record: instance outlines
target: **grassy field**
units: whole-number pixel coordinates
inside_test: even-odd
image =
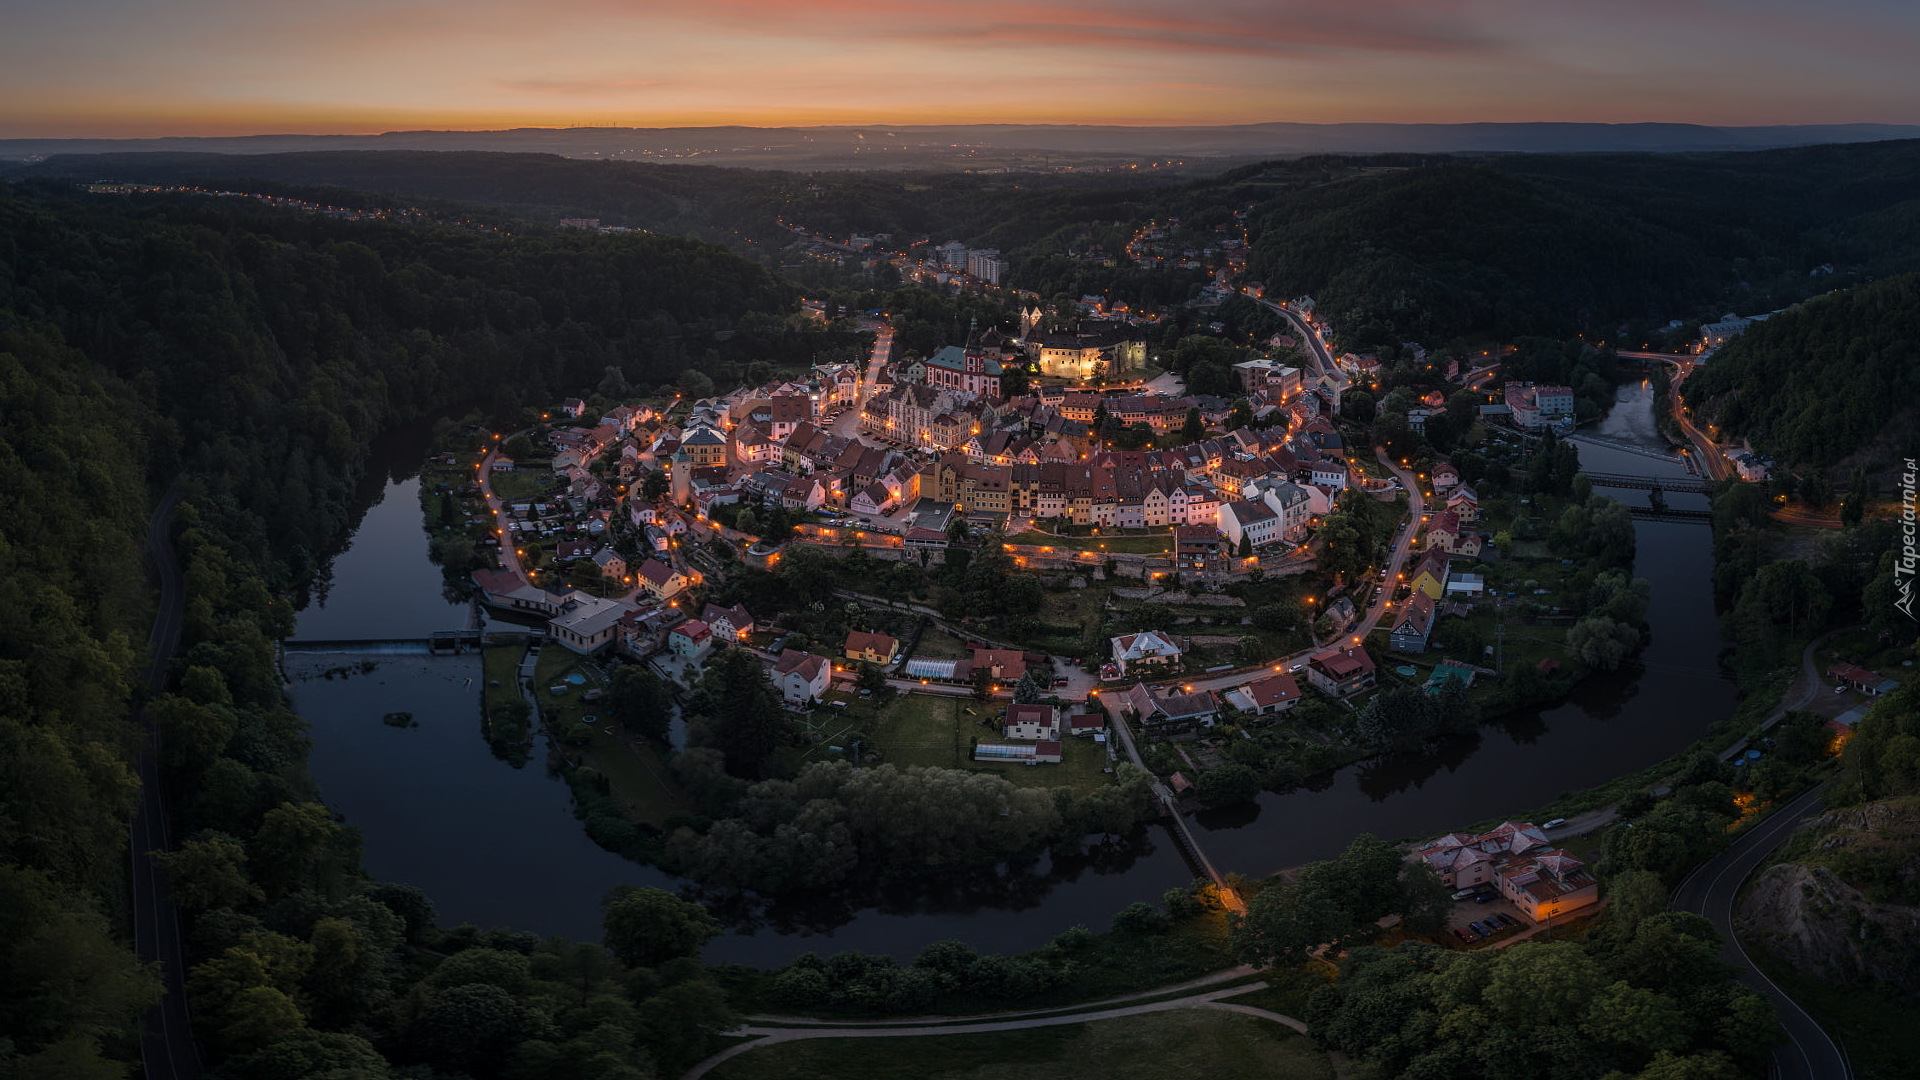
[[[607,778],[615,797],[632,818],[659,828],[673,812],[689,809],[690,804],[672,783],[666,765],[652,745],[629,732],[605,715],[605,701],[585,701],[584,692],[600,687],[599,674],[566,649],[552,644],[543,649],[536,667],[535,694],[554,734],[563,742],[576,747],[583,760]],[[582,687],[566,683],[567,675],[583,674],[587,681]],[[555,696],[549,688],[558,684],[567,687],[564,693]]]
[[[1076,795],[1084,795],[1112,782],[1112,778],[1104,772],[1107,762],[1106,747],[1086,737],[1076,738],[1063,738],[1063,761],[1057,765],[1029,765],[1012,762],[973,762],[968,765],[975,770],[993,772],[1016,784],[1023,786],[1051,788],[1067,785],[1072,787]]]
[[[1334,1076],[1330,1063],[1308,1040],[1271,1021],[1234,1013],[1196,1009],[1144,1014],[1128,1018],[979,1035],[805,1040],[740,1055],[709,1074],[716,1080],[798,1080],[829,1076],[842,1080],[985,1080],[1060,1080],[1065,1077],[1098,1077],[1104,1080],[1163,1080],[1167,1077],[1205,1076],[1211,1080],[1264,1078],[1318,1080]]]
[[[914,657],[934,659],[968,659],[972,654],[965,644],[951,634],[929,627],[921,636],[915,650]]]
[[[949,768],[965,768],[970,747],[970,733],[963,727],[988,714],[991,707],[966,699],[953,698],[914,694],[900,696],[870,721],[867,731],[886,761],[903,768],[916,765]],[[986,728],[972,728],[984,737],[989,735]],[[973,714],[962,713],[962,707],[973,709]]]
[[[529,500],[549,488],[552,474],[515,470],[494,472],[490,478],[490,485],[494,493],[505,502],[515,502]]]
[[[817,709],[803,725],[818,738],[802,760],[838,760],[853,737],[865,737],[880,754],[880,761],[900,767],[934,767],[995,773],[1018,785],[1045,788],[1069,786],[1083,795],[1113,782],[1104,769],[1107,763],[1105,748],[1089,739],[1063,739],[1063,761],[1057,765],[1031,765],[1009,762],[976,762],[970,758],[973,741],[1002,741],[999,719],[1006,702],[980,703],[970,698],[905,693],[877,711],[869,700],[835,691],[828,699],[848,701],[846,709]]]

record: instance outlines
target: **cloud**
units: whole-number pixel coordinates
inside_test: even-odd
[[[576,94],[592,94],[686,86],[680,80],[619,78],[558,80],[554,79],[523,78],[497,80],[496,85],[506,89],[536,93],[565,95]]]
[[[1132,2],[1082,3],[1074,0],[990,1],[962,4],[924,0],[819,0],[800,7],[782,0],[707,0],[696,9],[676,13],[644,12],[645,17],[692,23],[736,34],[785,34],[812,41],[879,39],[961,48],[987,46],[1110,53],[1115,47],[1144,52],[1236,54],[1281,57],[1318,55],[1332,51],[1449,54],[1499,51],[1502,44],[1477,0],[1353,0],[1335,5],[1302,0],[1254,3],[1226,0],[1137,0]],[[629,0],[579,0],[590,6],[641,16],[645,5]]]

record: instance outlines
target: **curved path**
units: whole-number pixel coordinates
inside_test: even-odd
[[[203,1070],[193,1036],[184,983],[185,965],[181,929],[166,877],[151,857],[171,847],[158,758],[162,733],[143,709],[135,714],[145,736],[137,764],[141,785],[141,804],[130,826],[131,896],[135,950],[143,962],[159,966],[165,995],[143,1018],[141,1047],[144,1075],[150,1080],[197,1080]],[[163,494],[150,520],[145,546],[161,585],[158,606],[149,641],[150,661],[144,677],[147,689],[156,694],[165,688],[169,665],[179,642],[184,610],[184,581],[169,535],[173,513],[182,495],[177,482]]]
[[[899,1023],[866,1027],[825,1026],[819,1027],[742,1027],[732,1034],[757,1038],[753,1041],[734,1045],[700,1062],[685,1074],[682,1080],[697,1080],[725,1061],[753,1049],[804,1039],[909,1037],[991,1033],[1083,1023],[1186,1008],[1224,1008],[1276,1021],[1302,1034],[1306,1026],[1298,1020],[1248,1006],[1220,1005],[1220,1000],[1266,988],[1266,982],[1255,982],[1178,998],[1086,1012],[992,1020],[977,1023],[953,1022],[904,1027]]]
[[[1753,964],[1735,934],[1734,907],[1742,885],[1766,857],[1779,846],[1804,819],[1823,809],[1822,789],[1815,788],[1773,814],[1768,820],[1751,829],[1720,855],[1694,871],[1674,892],[1673,907],[1704,915],[1723,936],[1722,959],[1742,969],[1741,979],[1773,1003],[1789,1041],[1774,1049],[1772,1074],[1775,1080],[1850,1080],[1852,1074],[1846,1055],[1834,1039],[1796,1003]]]

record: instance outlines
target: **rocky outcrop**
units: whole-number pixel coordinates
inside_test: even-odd
[[[1887,883],[1905,877],[1916,854],[1906,842],[1920,819],[1920,810],[1909,800],[1832,811],[1807,824],[1787,851],[1786,860],[1759,873],[1738,907],[1736,925],[1742,940],[1770,951],[1806,974],[1837,983],[1876,982],[1909,994],[1920,993],[1920,907],[1876,901],[1841,875],[1845,873],[1883,893]]]

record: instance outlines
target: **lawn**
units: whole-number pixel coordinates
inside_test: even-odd
[[[725,1063],[710,1074],[715,1080],[798,1080],[829,1076],[842,1080],[977,1080],[990,1077],[1008,1080],[1059,1080],[1063,1077],[1099,1077],[1103,1080],[1163,1080],[1167,1077],[1207,1076],[1210,1080],[1332,1078],[1330,1061],[1306,1039],[1271,1021],[1217,1010],[1189,1009],[1144,1014],[1127,1018],[985,1034],[879,1038],[807,1040],[781,1044],[764,1052],[750,1051]]]
[[[586,763],[608,778],[614,797],[634,820],[661,827],[672,812],[689,809],[689,804],[669,779],[670,775],[656,748],[613,721],[605,712],[605,700],[586,702],[584,692],[601,687],[598,672],[561,646],[549,644],[542,650],[536,666],[534,694],[551,731],[565,745],[576,747]],[[564,681],[575,672],[587,678],[584,686],[574,686]],[[549,688],[557,684],[568,687],[562,694],[554,695]],[[595,716],[594,723],[586,723],[585,716]]]
[[[903,768],[916,765],[949,768],[966,768],[972,731],[984,738],[992,738],[994,733],[985,728],[963,728],[963,722],[970,724],[991,713],[993,707],[966,699],[916,694],[902,694],[867,724],[868,734],[882,754],[882,760]],[[972,714],[962,713],[963,708],[974,710]]]
[[[968,659],[972,653],[961,640],[950,634],[930,627],[923,632],[915,649],[914,656],[918,658],[939,659]]]
[[[995,773],[1017,785],[1048,788],[1070,785],[1079,796],[1114,782],[1104,771],[1107,761],[1105,747],[1085,738],[1063,738],[1063,760],[1059,765],[972,761],[970,754],[974,741],[1003,742],[998,720],[1007,702],[980,703],[970,698],[904,693],[876,712],[869,701],[832,694],[850,702],[846,709],[820,708],[806,723],[820,739],[805,755],[808,760],[838,759],[834,746],[845,748],[849,739],[862,734],[881,755],[880,760],[900,768],[923,766]]]
[[[1076,796],[1083,796],[1112,782],[1112,778],[1103,771],[1107,765],[1106,747],[1087,737],[1068,737],[1063,740],[1063,760],[1059,765],[1045,764],[1028,765],[1014,762],[973,762],[968,765],[977,771],[993,772],[1016,784],[1049,789],[1070,784]],[[983,741],[993,738],[993,733],[981,728]]]
[[[551,474],[529,471],[513,470],[494,472],[490,479],[491,490],[502,500],[509,503],[529,500],[547,490],[551,483]]]

